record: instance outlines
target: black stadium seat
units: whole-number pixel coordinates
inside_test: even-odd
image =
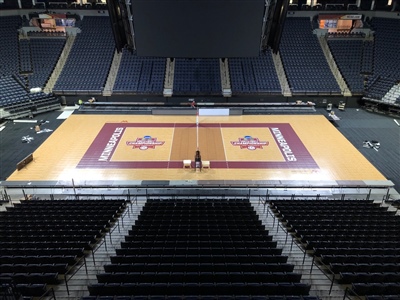
[[[287,256],[281,255],[283,249],[276,249],[277,243],[263,226],[248,201],[188,200],[184,201],[148,201],[139,215],[138,219],[121,244],[121,248],[116,249],[116,255],[110,257],[111,263],[103,265],[105,273],[97,274],[98,283],[88,285],[90,296],[110,296],[115,294],[128,296],[132,294],[153,297],[164,295],[171,296],[175,295],[217,298],[225,296],[243,297],[273,295],[309,295],[310,284],[301,283],[301,274],[293,272],[294,265],[287,263]]]

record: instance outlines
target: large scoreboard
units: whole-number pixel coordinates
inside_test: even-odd
[[[132,17],[137,55],[144,56],[197,58],[198,57],[208,58],[227,57],[245,57],[258,56],[260,51],[265,4],[265,0],[132,0]]]

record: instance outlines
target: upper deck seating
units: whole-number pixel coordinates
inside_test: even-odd
[[[398,29],[400,26],[400,20],[396,19],[380,18],[373,17],[371,21],[375,33],[374,46],[375,44],[374,67],[374,78],[379,77],[383,77],[396,79],[400,79],[400,62],[397,55],[400,53],[400,36],[398,33]]]
[[[36,87],[44,88],[59,58],[65,44],[65,38],[32,38],[30,42],[32,57],[32,74],[28,75],[29,84],[31,88],[38,88]]]
[[[69,55],[65,65],[53,89],[54,92],[63,93],[73,92],[77,91],[99,93],[103,90],[113,58],[115,48],[109,17],[96,17],[86,16],[83,20],[81,26],[82,32],[78,34]]]
[[[174,77],[173,94],[178,95],[222,95],[221,81],[220,68],[218,59],[189,59],[177,58],[175,61],[175,70]]]
[[[166,62],[165,58],[139,57],[137,56],[126,48],[123,48],[122,57],[117,76],[113,89],[114,92],[124,92],[144,94],[157,94],[161,95],[163,91],[163,85],[165,76]]]
[[[0,75],[10,75],[15,74],[19,72],[18,43],[18,33],[17,29],[21,26],[21,16],[5,16],[0,18],[0,35],[1,39],[0,46]]]
[[[272,53],[270,49],[261,53],[258,57],[242,58],[229,58],[229,65],[231,85],[233,94],[243,94],[272,93],[281,94],[281,89],[272,58]]]
[[[331,51],[331,52],[340,71],[352,93],[362,93],[364,89],[364,79],[361,73],[362,59],[361,59],[363,52],[363,40],[355,40],[331,39],[327,41]]]
[[[332,73],[326,60],[317,38],[312,32],[311,22],[309,18],[286,18],[280,46],[280,53],[285,71],[292,93],[297,94],[340,94],[341,92],[337,83]]]

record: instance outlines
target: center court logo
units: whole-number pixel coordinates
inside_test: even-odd
[[[155,149],[156,146],[160,146],[164,145],[165,141],[157,141],[157,138],[153,138],[150,136],[145,136],[142,138],[138,138],[134,141],[127,141],[126,144],[128,146],[132,146],[133,149],[147,150],[148,149]]]
[[[245,136],[242,138],[238,138],[238,141],[231,141],[231,144],[234,146],[239,146],[241,150],[242,149],[254,150],[259,149],[263,149],[263,146],[268,146],[270,142],[266,141],[261,141],[257,138],[249,136]]]

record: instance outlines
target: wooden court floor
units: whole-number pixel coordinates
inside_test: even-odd
[[[308,115],[226,116],[227,117],[200,116],[198,130],[196,130],[196,116],[82,115],[71,115],[34,153],[34,160],[23,169],[15,172],[6,180],[11,181],[43,181],[76,180],[82,182],[96,180],[128,181],[133,180],[286,180],[326,181],[349,180],[386,180],[382,174],[348,141],[341,134],[323,115]],[[197,143],[203,159],[210,161],[211,167],[200,172],[183,168],[183,160],[194,159]]]

